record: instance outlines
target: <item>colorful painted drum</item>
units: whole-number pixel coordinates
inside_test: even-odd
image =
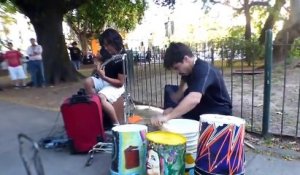
[[[146,137],[148,141],[147,151],[147,175],[184,175],[185,169],[185,161],[186,139],[182,135],[174,133],[163,131],[156,131],[154,132],[148,133]]]
[[[146,175],[146,161],[147,143],[146,138],[147,130],[147,126],[143,125],[133,124],[127,124],[123,125],[116,126],[112,128],[113,134],[113,141],[114,143],[112,156],[111,173],[113,175]]]
[[[194,172],[195,161],[197,153],[197,147],[199,135],[199,121],[192,120],[188,119],[172,119],[162,125],[162,130],[176,133],[181,134],[187,139],[186,146],[185,165],[186,171],[185,175],[192,175],[194,174],[189,172]]]
[[[245,120],[236,117],[212,114],[206,114],[200,116],[200,136],[198,146],[196,162],[195,170],[195,174],[208,175],[240,175],[244,174],[245,170],[244,164],[245,156],[244,146],[245,128]]]

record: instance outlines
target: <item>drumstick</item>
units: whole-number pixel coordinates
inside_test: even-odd
[[[253,145],[246,141],[244,141],[244,144],[250,148],[254,150],[256,149]]]

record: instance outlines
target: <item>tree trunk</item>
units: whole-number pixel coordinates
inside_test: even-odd
[[[65,40],[63,33],[62,25],[63,17],[63,12],[53,9],[48,9],[40,13],[32,13],[29,17],[33,25],[37,35],[37,40],[39,44],[43,46],[43,61],[45,69],[45,76],[47,83],[54,84],[63,81],[73,81],[77,80],[77,72],[71,64],[67,51]]]
[[[275,63],[276,62],[280,62],[289,56],[288,55],[288,54],[291,48],[291,44],[293,44],[294,40],[300,36],[300,1],[298,0],[291,0],[291,11],[290,16],[288,21],[286,21],[284,25],[282,30],[277,34],[275,39],[274,42],[273,55]]]
[[[250,1],[246,0],[244,2],[244,12],[246,21],[245,30],[245,35],[244,35],[246,43],[251,43],[251,20],[250,7],[249,2]],[[251,63],[250,51],[248,47],[246,47],[245,54],[245,59],[248,64],[249,67]]]
[[[280,14],[281,7],[282,8],[286,2],[286,0],[276,0],[275,4],[272,9],[269,13],[269,15],[260,33],[259,42],[262,46],[265,42],[265,34],[266,30],[271,29],[273,29],[275,23],[278,19]]]
[[[81,46],[83,54],[86,56],[88,51],[88,39],[86,35],[86,34],[85,30],[84,32],[80,32],[78,35],[78,36]]]
[[[245,39],[246,41],[250,41],[251,39],[251,20],[250,9],[249,4],[245,4],[245,8],[244,10],[246,21],[245,35]]]
[[[273,57],[275,62],[280,62],[287,58],[288,56],[288,54],[291,48],[291,44],[293,44],[294,40],[300,36],[300,21],[293,25],[280,31],[277,35],[274,42],[273,53]]]

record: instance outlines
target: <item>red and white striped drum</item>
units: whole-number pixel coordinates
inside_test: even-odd
[[[197,155],[195,169],[195,174],[202,175],[241,175],[245,173],[244,161],[245,159],[244,143],[245,129],[245,120],[236,117],[212,114],[206,114],[200,116],[200,136],[198,144]]]

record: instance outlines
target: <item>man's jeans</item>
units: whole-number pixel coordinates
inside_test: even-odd
[[[31,79],[33,83],[34,86],[36,87],[40,87],[44,85],[45,85],[44,68],[42,60],[31,60],[29,61],[28,62],[28,68],[31,75]]]
[[[76,70],[79,70],[80,68],[80,61],[78,60],[79,61],[76,60],[72,60],[72,63]]]

